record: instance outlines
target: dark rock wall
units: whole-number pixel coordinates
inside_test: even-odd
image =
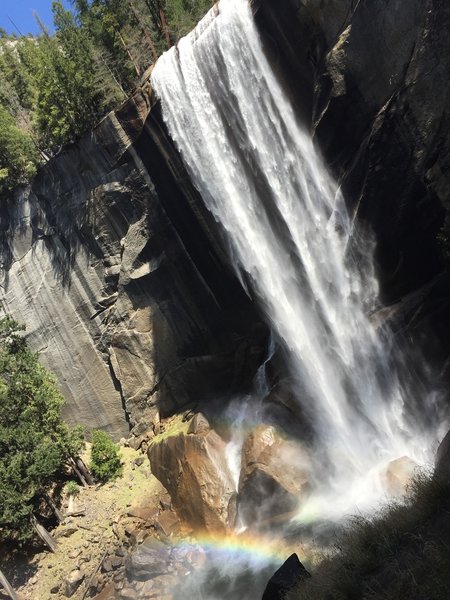
[[[273,62],[286,83],[286,88],[299,108],[299,114],[314,135],[327,163],[340,183],[350,208],[361,222],[373,230],[377,243],[375,257],[382,303],[395,306],[395,329],[414,343],[423,345],[425,353],[443,369],[450,351],[450,341],[447,332],[450,303],[447,269],[437,237],[444,223],[450,196],[450,114],[448,110],[450,85],[450,4],[445,0],[285,0],[281,3],[261,0],[255,3],[257,21]]]

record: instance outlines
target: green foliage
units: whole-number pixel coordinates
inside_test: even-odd
[[[75,481],[71,480],[66,485],[64,489],[65,493],[69,496],[75,496],[79,494],[80,490],[79,486],[78,485]]]
[[[40,36],[12,38],[0,32],[0,195],[8,194],[16,185],[27,182],[35,172],[40,160],[54,153],[61,144],[77,138],[94,125],[100,118],[131,93],[148,67],[157,60],[158,55],[194,27],[197,22],[212,5],[212,0],[73,0],[73,10],[66,10],[60,0],[53,1],[55,34],[51,36],[40,20]]]
[[[13,320],[8,317],[0,319],[0,537],[24,541],[33,535],[30,519],[34,508],[42,494],[61,471],[67,459],[78,454],[83,443],[80,427],[72,430],[61,420],[60,413],[63,399],[56,386],[53,376],[39,363],[38,356],[30,350],[20,333],[24,329]]]
[[[208,0],[166,0],[165,5],[166,14],[172,39],[175,42],[192,30],[195,25],[211,7],[212,3]]]
[[[94,430],[92,437],[93,440],[91,452],[91,461],[90,468],[95,478],[101,482],[105,482],[118,477],[122,474],[122,466],[118,447],[111,439],[108,434],[100,430]]]
[[[12,115],[0,104],[0,194],[8,192],[18,185],[25,183],[34,175],[38,161],[38,153],[30,137],[16,125],[15,121]]]
[[[445,478],[429,477],[421,473],[412,483],[405,503],[389,505],[373,518],[355,517],[347,528],[337,539],[334,552],[330,552],[312,573],[312,579],[300,584],[296,590],[286,595],[286,600],[358,600],[370,599],[397,600],[401,598],[424,598],[436,600],[447,600],[450,587],[450,548],[448,542],[450,538],[450,481]]]

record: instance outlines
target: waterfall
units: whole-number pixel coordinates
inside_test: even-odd
[[[318,437],[316,460],[318,484],[328,499],[337,492],[362,502],[367,494],[367,477],[381,464],[406,454],[415,459],[422,459],[424,442],[404,417],[405,394],[379,333],[369,318],[377,303],[377,284],[372,267],[373,240],[368,235],[362,236],[347,211],[342,194],[326,170],[308,132],[304,130],[265,55],[247,0],[220,0],[192,33],[159,59],[150,79],[162,106],[163,116],[196,188],[227,237],[234,266],[257,297],[270,322],[275,337],[288,351],[291,369],[296,379],[302,408],[312,421]]]

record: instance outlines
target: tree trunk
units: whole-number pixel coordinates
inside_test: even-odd
[[[129,48],[124,39],[120,31],[117,31],[118,36],[131,62],[132,63],[138,77],[141,75],[139,68],[134,59]]]
[[[161,7],[160,12],[160,18],[166,41],[167,48],[170,49],[171,45],[172,45],[171,42],[169,33],[169,29],[167,23],[164,12]]]
[[[43,542],[47,545],[51,552],[55,552],[57,546],[57,542],[37,520],[33,515],[32,519],[32,523],[35,531]]]
[[[4,589],[11,599],[12,600],[20,600],[19,596],[14,590],[9,583],[2,571],[0,569],[0,584]]]
[[[158,55],[151,36],[149,31],[140,17],[138,12],[132,0],[128,0],[131,9],[139,26],[148,45],[151,53],[153,62],[156,62]]]
[[[78,467],[77,464],[73,458],[70,458],[68,462],[74,472],[77,476],[79,480],[83,487],[89,487],[85,477]]]
[[[73,494],[70,494],[68,500],[68,505],[67,512],[69,515],[73,513],[74,509],[74,498]]]
[[[93,477],[90,471],[84,462],[79,456],[75,460],[76,465],[79,470],[82,474],[88,485],[95,485],[95,482]]]
[[[64,520],[64,516],[55,503],[51,496],[47,493],[44,494],[44,495],[48,503],[52,509],[57,519],[60,523]]]

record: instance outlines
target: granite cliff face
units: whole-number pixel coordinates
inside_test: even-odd
[[[26,324],[30,345],[39,352],[44,363],[55,372],[66,400],[65,416],[69,421],[109,430],[117,439],[131,428],[137,437],[157,423],[159,413],[167,415],[186,405],[247,388],[263,353],[266,333],[256,311],[224,261],[194,189],[190,185],[182,165],[164,131],[157,107],[149,114],[154,99],[147,83],[122,108],[107,116],[89,136],[68,147],[42,169],[29,190],[17,191],[16,197],[1,205],[1,246],[3,279],[0,291],[2,310]]]
[[[0,296],[2,309],[26,324],[30,343],[56,374],[67,401],[65,415],[69,420],[107,429],[118,438],[133,427],[136,435],[157,418],[157,409],[167,415],[188,404],[247,390],[265,351],[267,333],[255,307],[231,271],[221,247],[219,229],[205,210],[166,132],[150,86],[145,83],[126,104],[108,116],[85,138],[65,148],[42,169],[31,186],[0,206],[2,281]],[[450,298],[450,284],[436,237],[444,223],[449,197],[449,46],[450,8],[446,0],[385,0],[378,2],[347,0],[283,0],[282,4],[261,0],[255,3],[256,18],[268,52],[303,120],[307,122],[355,213],[374,230],[377,241],[376,261],[383,301],[391,307],[389,314],[399,335],[423,346],[426,353],[444,372],[450,345],[446,331]]]

